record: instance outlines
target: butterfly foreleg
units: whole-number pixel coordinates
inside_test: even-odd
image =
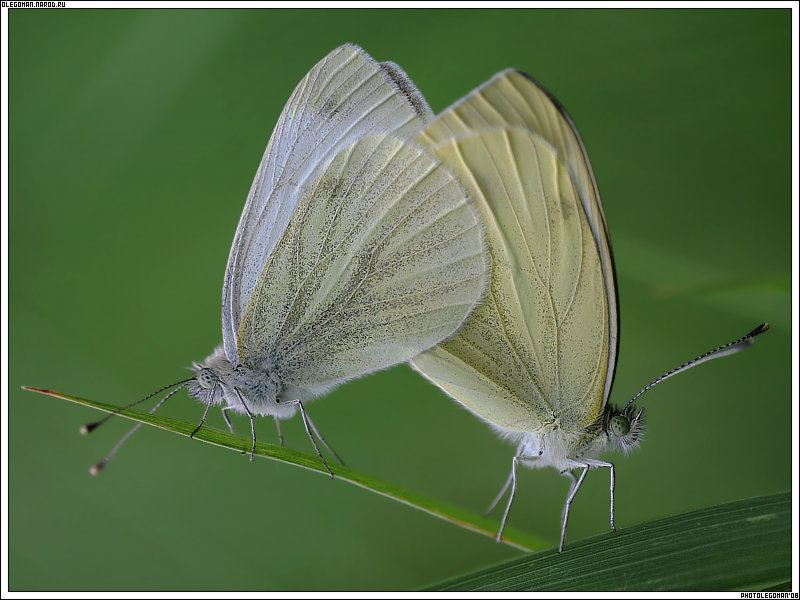
[[[483,514],[485,516],[489,514],[495,507],[508,489],[512,482],[513,474],[513,466],[512,470],[509,474],[503,486],[500,491],[493,500]]]
[[[211,390],[211,392],[209,395],[209,401],[207,405],[203,415],[200,423],[189,436],[191,440],[194,435],[198,432],[203,425],[205,421],[208,414],[215,389],[215,385]]]
[[[256,444],[256,436],[254,422],[254,416],[250,410],[247,406],[242,395],[237,387],[234,387],[234,389],[251,422],[252,446],[250,456],[250,462],[252,463],[254,460],[254,455]]]
[[[570,469],[561,473],[571,479],[572,483],[565,503],[562,515],[562,525],[561,536],[559,546],[559,552],[563,551],[566,535],[566,531],[571,504],[578,490],[582,484],[589,469],[589,465],[584,463],[580,464],[576,463],[575,468],[582,468],[581,473],[577,480]]]
[[[609,468],[610,472],[610,523],[612,531],[616,532],[614,516],[615,494],[615,471],[614,464],[609,462],[593,459],[585,459],[585,462],[590,466],[599,468],[604,467]]]
[[[538,459],[538,455],[534,456],[526,455],[518,455],[513,457],[511,473],[509,479],[511,486],[511,490],[510,495],[496,538],[498,542],[502,540],[502,533],[515,495],[517,483],[516,479],[517,467],[520,461],[532,461]],[[507,481],[506,485],[497,500],[505,492],[509,482]]]
[[[289,402],[298,404],[303,422],[306,432],[314,447],[316,452],[327,470],[330,474],[332,479],[334,478],[334,474],[325,460],[324,457],[320,451],[313,434],[312,433],[312,429],[324,444],[334,455],[338,460],[338,456],[330,448],[324,440],[319,434],[313,424],[308,417],[302,402],[300,399]]]
[[[222,415],[224,419],[226,424],[228,427],[231,434],[235,435],[235,433],[233,427],[227,414],[227,411],[231,410],[234,407],[228,406],[221,409]]]

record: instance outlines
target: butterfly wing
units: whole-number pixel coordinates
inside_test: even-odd
[[[394,63],[378,63],[357,46],[345,45],[334,50],[314,67],[297,86],[279,118],[254,180],[234,238],[224,279],[222,313],[224,347],[228,358],[236,357],[237,331],[250,297],[267,260],[300,201],[326,165],[342,150],[361,138],[372,134],[389,133],[405,139],[414,139],[431,115],[427,103],[403,71]]]
[[[417,370],[484,419],[502,427],[520,431],[535,431],[556,412],[563,414],[564,425],[580,430],[596,419],[609,394],[616,358],[617,332],[617,306],[612,257],[596,185],[580,139],[565,113],[539,85],[523,74],[505,70],[446,111],[425,130],[421,139],[462,181],[481,212],[492,262],[492,278],[488,297],[456,335],[438,347],[415,358],[411,363]]]
[[[416,146],[393,136],[381,135],[364,138],[336,156],[309,190],[268,260],[248,304],[238,332],[240,359],[248,366],[274,365],[285,384],[318,393],[346,380],[402,362],[453,334],[480,300],[488,282],[488,263],[479,218],[458,181],[441,163]]]

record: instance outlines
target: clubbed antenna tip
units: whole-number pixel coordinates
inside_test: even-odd
[[[669,372],[653,381],[644,388],[638,393],[626,404],[625,409],[633,403],[638,397],[651,388],[665,380],[673,376],[710,360],[733,354],[747,348],[753,344],[753,338],[758,335],[765,332],[769,329],[769,324],[765,322],[760,325],[744,336],[736,340],[713,349],[699,356]]]
[[[104,460],[90,467],[89,471],[91,475],[95,476],[96,475],[104,468],[107,462],[108,461]]]
[[[89,470],[92,475],[97,475],[101,469],[105,467],[108,462],[131,435],[137,431],[144,423],[138,422],[133,428],[128,431],[112,449],[110,453],[102,460],[96,464],[92,466]],[[121,410],[128,408],[133,405],[129,405],[111,413],[99,421],[81,426],[80,431],[82,434],[87,435],[97,427],[105,422],[112,416],[116,414]],[[148,413],[151,414],[155,413],[164,402],[177,392],[185,387],[191,379],[172,385],[177,387],[171,391],[154,406]],[[159,391],[161,391],[173,386],[168,386]],[[134,403],[135,405],[143,401],[141,400]]]
[[[82,425],[79,430],[81,435],[87,435],[99,426],[103,422],[101,421],[96,422]]]

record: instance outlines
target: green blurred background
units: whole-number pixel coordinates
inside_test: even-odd
[[[237,454],[145,427],[130,440],[100,477],[87,471],[127,430],[129,422],[116,422],[83,439],[77,427],[99,415],[85,408],[19,390],[23,383],[123,405],[188,374],[183,368],[207,355],[221,339],[220,290],[231,241],[247,192],[279,112],[298,81],[323,55],[344,42],[358,43],[377,59],[400,63],[438,112],[501,69],[518,67],[542,81],[568,109],[584,137],[602,193],[618,267],[622,338],[613,400],[622,404],[650,380],[683,362],[768,320],[773,328],[750,351],[694,369],[646,394],[649,428],[640,450],[617,461],[617,524],[622,527],[725,501],[784,490],[791,486],[790,315],[790,14],[788,10],[601,11],[567,10],[266,10],[14,11],[9,14],[10,126],[9,586],[13,589],[399,590],[419,587],[518,555],[516,551],[339,481],[261,459],[254,464]],[[407,368],[400,366],[343,386],[309,408],[318,427],[352,467],[477,511],[484,509],[506,478],[514,448]],[[556,542],[567,480],[554,471],[523,471],[510,523]],[[608,530],[608,473],[592,472],[573,506],[568,541]],[[164,406],[163,414],[199,423],[203,407],[182,395]],[[289,446],[311,451],[298,418],[283,426]],[[276,439],[270,420],[257,423],[262,441]],[[248,421],[236,419],[237,431],[247,435]],[[211,426],[224,428],[219,412],[210,417]]]

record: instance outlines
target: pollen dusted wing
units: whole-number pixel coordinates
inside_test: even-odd
[[[265,267],[239,329],[239,345],[243,361],[267,360],[274,363],[283,381],[301,388],[325,387],[407,360],[455,332],[480,299],[488,283],[488,264],[479,219],[460,184],[449,171],[420,148],[394,137],[382,135],[365,138],[339,154],[328,166],[301,203]]]
[[[504,129],[466,137],[434,147],[436,155],[462,179],[481,213],[492,262],[492,278],[488,296],[454,337],[412,360],[412,364],[428,378],[480,416],[499,426],[525,432],[536,431],[554,411],[560,413],[564,429],[578,432],[594,422],[601,408],[608,361],[608,310],[600,258],[576,188],[565,166],[558,160],[554,149],[539,136],[523,129]]]
[[[438,146],[473,134],[500,128],[522,128],[539,136],[554,149],[556,155],[568,172],[586,216],[601,264],[606,298],[607,320],[610,343],[602,401],[604,406],[609,397],[617,358],[618,344],[618,307],[613,260],[603,209],[588,157],[581,139],[573,123],[559,102],[537,82],[526,74],[512,69],[508,69],[498,73],[485,83],[447,109],[427,127],[418,141],[431,146]],[[520,168],[526,168],[524,161],[519,161]]]
[[[234,238],[224,279],[222,316],[225,353],[232,360],[237,354],[237,331],[250,298],[268,258],[301,200],[326,165],[342,150],[368,135],[386,133],[413,140],[431,116],[427,103],[402,70],[393,63],[379,64],[357,46],[345,45],[334,50],[315,66],[297,86],[279,118],[254,180]]]

